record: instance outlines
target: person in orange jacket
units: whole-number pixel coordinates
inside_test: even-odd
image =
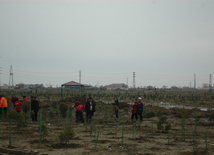
[[[14,109],[18,112],[20,112],[22,110],[21,105],[22,107],[22,102],[19,101],[17,97],[15,103],[15,108]]]
[[[1,100],[0,101],[2,109],[1,108],[2,112],[4,110],[6,116],[7,114],[7,106],[8,106],[6,97],[3,95],[1,95]]]
[[[85,110],[85,106],[80,104],[76,107],[76,121],[78,124],[79,120],[83,121],[81,122],[84,123],[83,114],[83,113]]]

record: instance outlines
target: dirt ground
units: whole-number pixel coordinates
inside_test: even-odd
[[[11,141],[12,147],[8,149],[9,139],[9,131],[10,127],[8,117],[4,121],[0,120],[0,154],[14,154],[27,155],[31,154],[48,155],[61,155],[76,154],[85,155],[94,154],[98,155],[102,154],[131,155],[184,155],[190,155],[195,153],[202,155],[210,155],[214,154],[214,125],[211,124],[206,120],[210,114],[214,113],[214,111],[203,111],[197,110],[198,116],[204,119],[197,122],[197,136],[194,136],[194,146],[193,143],[193,136],[195,133],[195,119],[189,119],[195,116],[195,109],[186,109],[189,118],[184,119],[185,135],[185,142],[182,136],[182,124],[181,111],[183,110],[178,108],[168,109],[156,106],[145,106],[145,109],[150,109],[157,113],[160,109],[168,118],[167,121],[171,123],[171,127],[170,132],[162,132],[157,129],[158,117],[144,118],[142,123],[137,122],[135,127],[131,122],[131,108],[129,108],[128,113],[124,112],[123,109],[119,109],[120,117],[118,121],[107,121],[103,125],[103,114],[101,109],[104,104],[102,103],[96,112],[92,126],[92,132],[90,136],[90,124],[87,125],[87,132],[84,123],[75,123],[75,117],[66,125],[71,125],[75,133],[75,137],[69,141],[69,144],[65,145],[60,144],[58,137],[60,131],[63,131],[65,119],[61,123],[61,119],[56,122],[56,118],[53,118],[49,124],[48,118],[46,121],[48,128],[48,136],[39,144],[39,122],[32,122],[22,130],[18,131],[16,126],[13,122],[12,127]],[[96,126],[96,136],[99,131],[99,136],[96,150],[95,147],[94,126]],[[110,116],[111,120],[117,120],[114,118],[112,107]],[[124,116],[124,125],[123,142],[122,140],[123,118]],[[116,133],[116,122],[120,122],[117,128],[117,136]],[[205,134],[206,132],[207,144],[207,149],[206,151]],[[75,116],[74,110],[71,115]],[[133,128],[135,129],[133,138]]]

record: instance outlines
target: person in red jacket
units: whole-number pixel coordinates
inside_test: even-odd
[[[132,108],[132,114],[131,119],[133,124],[133,120],[135,116],[136,122],[138,120],[137,111],[138,101],[136,98],[135,101],[132,106],[133,110]]]
[[[80,104],[76,107],[76,121],[78,124],[79,120],[83,121],[81,122],[84,123],[83,115],[83,111],[85,111],[85,106]]]
[[[76,109],[80,104],[80,102],[76,99],[73,107]],[[77,121],[77,116],[78,118],[77,114],[77,110],[76,113],[76,123]]]
[[[22,103],[26,102],[27,101],[29,100],[25,97],[27,96],[23,96],[23,102]]]
[[[23,103],[28,101],[29,100],[25,97],[27,96],[23,96],[23,100],[22,104],[25,104]],[[25,108],[23,109],[24,113],[28,113],[27,112],[28,109]]]
[[[15,103],[15,108],[14,109],[18,112],[20,112],[22,110],[21,105],[22,107],[22,102],[19,101],[17,97]]]
[[[11,98],[11,102],[14,104],[12,105],[13,107],[14,110],[16,99],[18,97],[13,96]]]

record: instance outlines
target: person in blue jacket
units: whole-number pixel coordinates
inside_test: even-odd
[[[140,117],[140,123],[142,123],[143,119],[142,120],[143,106],[142,99],[140,96],[138,99],[137,113]]]

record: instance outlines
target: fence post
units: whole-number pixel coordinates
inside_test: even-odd
[[[168,144],[170,144],[170,132],[168,130]]]
[[[97,145],[99,135],[99,131],[98,133],[96,142],[95,146],[95,150]]]
[[[194,142],[194,134],[193,136],[193,152],[195,155],[195,151]]]
[[[123,125],[122,134],[122,138],[121,143],[123,146],[123,139],[124,127],[124,123],[125,117],[123,117]]]
[[[104,106],[104,116],[103,123],[103,127],[105,124],[105,116],[106,110],[106,106]]]
[[[39,135],[40,139],[39,137],[39,143],[41,143],[41,129],[42,119],[42,115],[40,115],[40,124],[39,133],[40,131]]]
[[[21,114],[23,117],[23,110],[22,108]],[[21,130],[23,130],[23,126],[22,125]],[[24,116],[24,118],[25,118],[25,117]]]
[[[58,126],[58,102],[57,100],[56,107],[57,111],[56,112],[56,123]]]
[[[29,125],[31,122],[31,103],[29,106]]]
[[[4,110],[3,105],[1,109],[2,109],[2,121],[4,121],[4,113],[3,108]]]
[[[197,136],[197,110],[195,113],[195,136]]]
[[[9,138],[9,147],[11,147],[11,128],[12,120],[10,118],[10,125]]]
[[[207,143],[206,132],[205,134],[205,147],[207,151]]]
[[[68,121],[68,125],[69,123],[69,113],[70,115],[69,110],[69,104],[68,106],[68,115],[67,117]]]
[[[52,106],[50,106],[50,110],[49,119],[49,123],[51,123],[51,116],[52,110]]]
[[[116,124],[116,128],[115,137],[117,136],[117,125],[119,124]]]

